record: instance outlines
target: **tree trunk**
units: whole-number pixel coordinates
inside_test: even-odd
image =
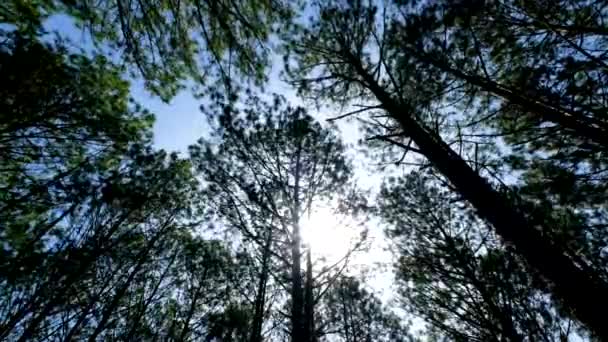
[[[149,305],[152,303],[156,294],[165,278],[171,269],[171,268],[177,257],[177,253],[173,253],[173,255],[166,268],[162,275],[161,275],[152,292],[146,301],[142,305],[138,311],[135,319],[132,323],[130,328],[124,339],[126,341],[132,341],[137,328],[140,327],[140,323],[139,323],[145,314]]]
[[[112,277],[106,277],[105,281],[104,281],[103,285],[97,294],[92,295],[89,299],[86,306],[82,310],[78,318],[71,328],[69,332],[64,339],[65,342],[69,342],[74,340],[74,336],[80,329],[81,324],[84,322],[94,306],[99,300],[101,294],[105,291],[107,286],[111,283]]]
[[[148,254],[146,250],[146,254],[142,256],[132,272],[129,275],[127,279],[119,289],[118,289],[108,305],[104,309],[101,318],[97,326],[94,331],[90,336],[88,340],[90,342],[95,342],[97,338],[105,329],[112,315],[120,303],[120,301],[125,295],[131,283],[135,277],[139,272],[143,266],[145,262],[146,258]]]
[[[250,338],[250,342],[262,342],[262,328],[264,320],[266,289],[267,281],[269,273],[269,267],[272,238],[272,228],[268,228],[267,234],[262,257],[262,265],[255,302],[254,315],[252,326],[252,330]]]
[[[292,243],[291,247],[292,265],[291,273],[292,281],[291,298],[292,296],[291,324],[292,322],[291,339],[292,342],[303,342],[304,333],[303,310],[303,292],[302,283],[301,264],[300,259],[301,255],[300,246],[301,242],[299,222],[300,210],[299,188],[300,170],[301,144],[296,153],[294,192],[292,211]]]
[[[305,289],[304,287],[305,301],[304,311],[305,313],[305,342],[316,342],[316,337],[314,319],[314,304],[313,287],[314,289],[312,270],[311,254],[310,247],[307,251],[306,278]]]
[[[498,322],[499,330],[503,336],[502,340],[513,342],[519,342],[523,341],[523,337],[518,332],[513,321],[513,317],[512,312],[508,312],[506,311],[496,303],[495,298],[490,292],[482,280],[479,278],[474,266],[471,266],[471,260],[466,258],[458,248],[453,238],[445,231],[441,227],[437,227],[442,233],[446,241],[448,246],[452,251],[450,254],[458,261],[466,277],[468,278],[470,283],[477,289],[486,305],[487,305],[493,319]]]
[[[349,315],[349,311],[347,307],[345,292],[347,290],[342,286],[344,285],[340,285],[339,291],[341,299],[342,314],[343,324],[344,332],[343,330],[345,341],[348,342],[353,342],[352,336],[356,334],[351,335]]]
[[[196,307],[198,303],[199,298],[202,293],[201,288],[195,288],[193,296],[188,311],[184,319],[184,325],[182,330],[177,341],[182,342],[186,341],[186,339],[190,331],[190,322],[196,310]]]
[[[291,312],[292,330],[291,332],[292,342],[303,342],[303,299],[302,282],[300,256],[300,242],[299,233],[295,232],[292,244],[292,268],[291,272],[292,280],[292,288],[291,292],[292,300],[292,308]]]
[[[155,246],[160,237],[164,235],[165,229],[169,226],[169,222],[166,222],[164,227],[159,230],[150,241],[146,247],[137,255],[137,263],[134,268],[120,288],[118,288],[108,305],[104,308],[101,319],[94,331],[89,337],[88,342],[95,342],[97,338],[106,327],[112,315],[120,303],[120,301],[125,295],[130,285],[147,261],[151,251]]]
[[[66,260],[73,258],[79,259],[80,263],[76,271],[67,274],[67,278],[63,280],[60,278],[65,274],[53,274],[48,282],[39,288],[31,298],[29,303],[23,306],[23,308],[13,315],[7,324],[0,327],[0,340],[4,339],[21,320],[30,313],[34,314],[32,319],[24,330],[22,336],[26,341],[32,335],[39,325],[46,317],[52,309],[61,303],[62,299],[70,289],[70,287],[78,281],[82,275],[94,262],[99,255],[90,252],[86,256],[72,255],[71,251]],[[133,210],[118,219],[108,231],[107,238],[114,234],[119,228],[129,217]],[[44,306],[39,309],[36,306],[41,304],[36,303],[39,296],[45,296],[47,291],[51,291],[50,297]],[[102,248],[100,245],[94,250],[99,253]],[[75,252],[81,252],[77,248]]]
[[[496,190],[441,139],[416,120],[412,114],[412,109],[396,101],[382,88],[353,55],[348,55],[348,59],[362,78],[365,85],[375,96],[387,113],[396,120],[407,135],[413,140],[424,155],[455,187],[464,198],[475,207],[480,216],[494,226],[497,233],[506,241],[514,246],[519,254],[546,279],[551,283],[553,292],[577,317],[603,340],[608,340],[608,327],[602,315],[596,314],[608,306],[608,285],[602,280],[586,265],[577,265],[566,255],[562,249],[555,245],[542,234],[544,221],[540,218],[531,217],[523,213],[501,193]]]

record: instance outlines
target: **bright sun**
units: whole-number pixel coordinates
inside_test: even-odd
[[[330,208],[319,208],[312,211],[310,215],[306,215],[302,218],[301,225],[301,232],[304,243],[311,247],[311,254],[317,258],[322,257],[326,258],[328,263],[335,262],[344,257],[358,237],[358,232],[355,227],[351,227],[345,219],[333,214]]]

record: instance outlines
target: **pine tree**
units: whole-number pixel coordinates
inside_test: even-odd
[[[194,84],[203,88],[202,92],[213,93],[219,91],[215,85],[219,83],[228,88],[235,87],[237,78],[241,76],[260,85],[264,80],[270,57],[268,40],[280,23],[288,21],[291,17],[293,3],[281,0],[259,1],[251,0],[243,1],[223,0],[201,1],[149,0],[132,1],[116,0],[99,2],[86,0],[76,1],[53,0],[31,1],[10,0],[3,6],[0,20],[5,23],[16,25],[19,30],[31,34],[42,32],[42,24],[46,18],[55,14],[68,15],[91,39],[101,52],[108,51],[120,54],[121,59],[128,64],[130,73],[144,80],[147,88],[164,100],[168,100],[185,87]]]
[[[389,180],[383,187],[379,195],[379,213],[386,225],[388,234],[393,243],[398,291],[405,309],[414,312],[430,324],[429,335],[436,334],[446,336],[453,340],[523,341],[528,340],[560,341],[576,331],[575,326],[545,295],[540,280],[528,272],[527,267],[511,249],[504,247],[483,221],[478,219],[469,205],[458,199],[457,195],[437,182],[427,173],[415,172],[404,178]]]
[[[206,195],[209,199],[211,213],[230,231],[234,231],[247,243],[251,243],[262,257],[270,251],[277,274],[270,274],[275,280],[275,286],[282,286],[289,290],[290,314],[289,313],[291,341],[300,341],[313,338],[311,331],[312,322],[307,322],[313,315],[313,279],[304,275],[301,262],[303,255],[301,232],[301,217],[315,207],[347,194],[349,179],[351,175],[350,164],[343,154],[344,147],[335,135],[315,121],[301,108],[292,108],[277,96],[271,104],[253,96],[245,104],[243,112],[232,106],[225,109],[225,114],[220,119],[219,133],[222,139],[219,144],[203,141],[191,148],[192,160],[207,184]],[[272,237],[271,249],[266,243],[269,233]],[[270,275],[262,273],[259,282]],[[332,276],[329,271],[324,277]],[[264,288],[259,286],[258,294]]]
[[[478,214],[491,225],[504,241],[514,246],[523,259],[548,281],[552,292],[559,301],[599,336],[606,336],[605,326],[595,312],[607,302],[608,284],[591,264],[548,236],[551,230],[547,213],[530,203],[521,204],[518,194],[505,187],[495,187],[475,165],[475,158],[470,162],[452,149],[442,128],[449,125],[449,121],[438,107],[436,99],[442,99],[453,84],[437,69],[424,67],[404,46],[406,39],[415,39],[421,30],[440,30],[431,16],[405,26],[411,11],[413,18],[420,7],[399,3],[379,9],[359,1],[338,1],[319,5],[318,15],[310,22],[289,35],[287,46],[291,55],[287,59],[287,67],[293,81],[300,87],[301,91],[318,98],[348,104],[353,99],[368,99],[365,108],[380,111],[370,119],[382,133],[369,138],[388,142],[405,150],[421,153],[439,173],[468,201],[474,206]],[[422,8],[437,9],[436,3],[431,2]]]

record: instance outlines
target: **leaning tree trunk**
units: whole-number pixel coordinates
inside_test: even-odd
[[[493,226],[498,234],[507,242],[513,245],[519,254],[551,284],[554,295],[573,312],[575,316],[603,340],[608,341],[608,325],[602,315],[596,313],[608,308],[608,284],[600,278],[585,264],[577,264],[542,233],[545,223],[542,219],[523,212],[503,194],[495,189],[473,169],[437,135],[433,133],[412,115],[412,109],[396,100],[382,88],[354,55],[348,53],[346,57],[362,79],[362,83],[373,93],[385,111],[399,123],[404,132],[415,142],[419,149],[438,171],[448,179],[465,199],[475,207],[479,215]]]

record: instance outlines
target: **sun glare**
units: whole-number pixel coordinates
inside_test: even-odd
[[[358,237],[358,229],[349,225],[345,219],[333,214],[329,208],[319,208],[302,218],[301,225],[302,238],[305,244],[310,246],[313,257],[317,258],[324,257],[328,263],[334,262],[342,258],[349,250]]]

